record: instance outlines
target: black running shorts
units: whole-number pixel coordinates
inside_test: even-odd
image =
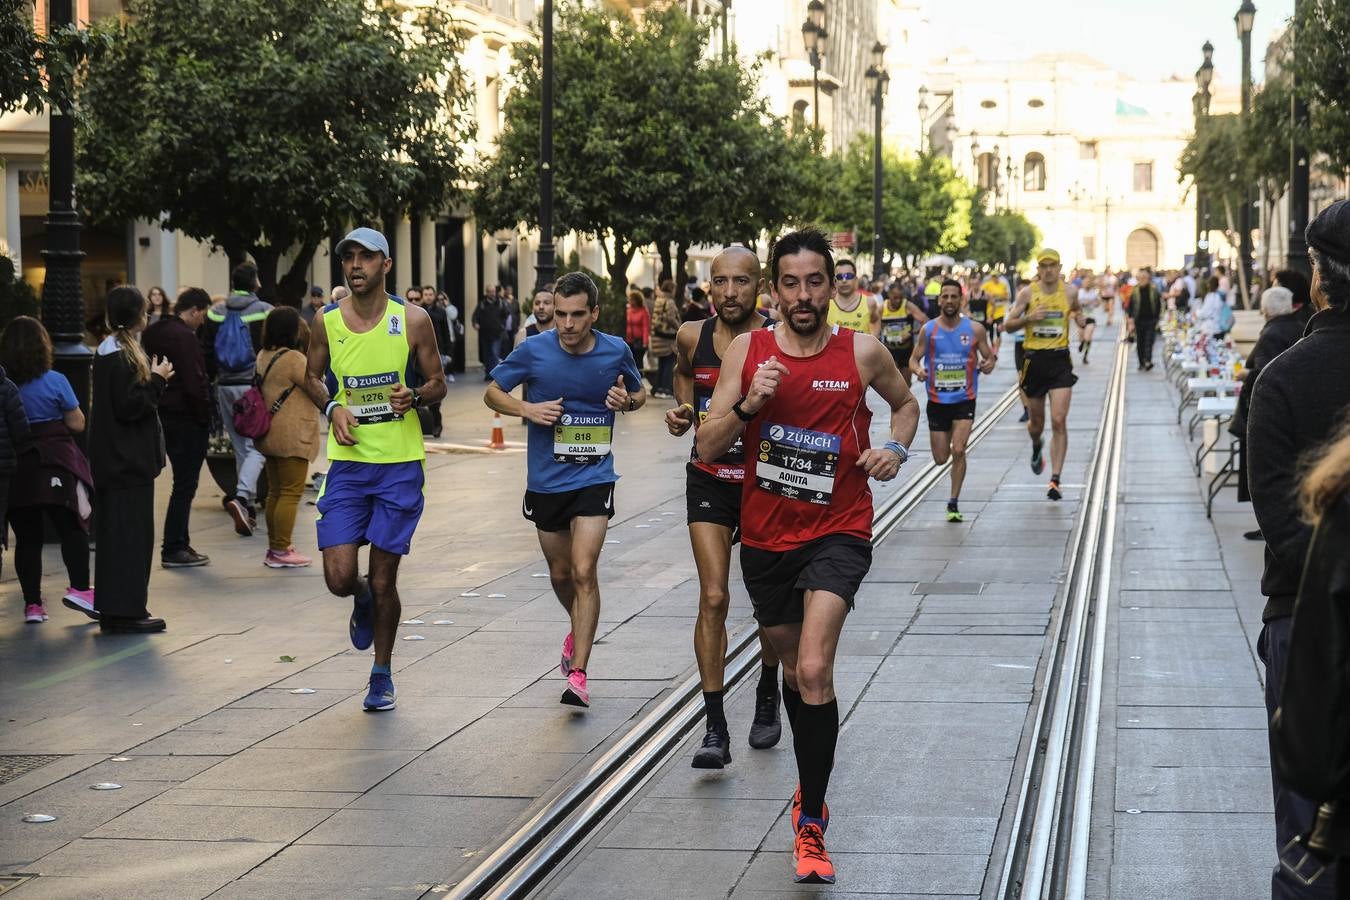
[[[913,348],[913,343],[898,347],[887,347],[894,361],[898,368],[903,372],[909,369]]]
[[[722,480],[690,463],[686,467],[687,523],[692,524],[698,522],[710,523],[734,529],[733,542],[739,539],[739,527],[743,484],[739,482]]]
[[[1084,318],[1084,328],[1091,325],[1096,325],[1098,321],[1094,318],[1096,317],[1088,316]]]
[[[1028,397],[1038,398],[1046,395],[1052,390],[1064,388],[1072,388],[1078,380],[1074,372],[1070,353],[1066,350],[1034,351],[1025,353],[1025,360],[1020,367],[1020,386]]]
[[[976,401],[972,399],[950,404],[935,403],[930,397],[926,407],[929,432],[950,432],[953,427],[953,423],[959,420],[973,420],[975,417]]]
[[[1020,376],[1025,360],[1025,354],[1024,341],[1014,341],[1014,355],[1015,367]]]
[[[756,618],[761,626],[800,623],[804,616],[804,595],[806,591],[824,590],[842,597],[851,611],[858,590],[871,565],[872,547],[870,542],[855,536],[834,534],[824,536],[795,549],[784,551],[765,550],[742,545],[741,554],[742,572]]]
[[[614,483],[603,483],[565,492],[549,493],[526,491],[522,506],[522,512],[525,518],[534,523],[539,531],[557,532],[570,530],[573,518],[583,516],[604,516],[611,520],[615,514],[613,500]]]

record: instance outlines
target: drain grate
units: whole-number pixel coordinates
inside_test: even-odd
[[[8,783],[28,773],[62,758],[62,755],[0,755],[0,784]]]

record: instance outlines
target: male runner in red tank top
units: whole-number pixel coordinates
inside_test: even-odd
[[[771,251],[771,278],[783,325],[737,337],[728,348],[707,417],[695,436],[699,457],[707,463],[717,459],[744,435],[746,468],[741,513],[743,575],[758,621],[782,660],[784,701],[792,731],[800,783],[793,804],[795,882],[834,883],[836,877],[822,838],[829,819],[824,802],[839,730],[839,712],[833,684],[834,658],[843,624],[871,560],[872,503],[868,477],[889,481],[899,472],[917,428],[919,407],[889,353],[875,337],[829,326],[827,314],[834,288],[833,261],[827,239],[817,230],[803,230],[780,237]],[[870,385],[891,408],[891,439],[881,448],[870,448],[865,391]]]
[[[686,469],[687,521],[700,584],[698,615],[694,635],[694,647],[705,700],[706,731],[703,743],[692,759],[693,768],[722,768],[731,761],[729,730],[724,711],[724,679],[727,638],[725,624],[729,603],[729,571],[732,546],[737,539],[745,466],[743,448],[738,444],[715,462],[707,464],[694,455]],[[720,377],[721,358],[734,338],[762,327],[768,322],[755,306],[762,277],[759,258],[746,247],[733,246],[722,251],[711,263],[711,296],[717,311],[713,318],[684,323],[677,334],[674,391],[680,405],[666,413],[666,426],[672,435],[682,436],[705,417],[713,391]],[[756,710],[749,737],[750,746],[759,749],[773,747],[780,739],[778,660],[767,638],[760,632],[762,670],[756,692]],[[740,373],[733,371],[727,377],[735,379]]]

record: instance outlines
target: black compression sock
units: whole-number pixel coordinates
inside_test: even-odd
[[[801,694],[790,686],[784,677],[782,685],[783,702],[787,715],[789,723],[795,730],[795,725],[797,713],[802,704]]]
[[[817,705],[802,703],[796,717],[801,728],[794,727],[794,750],[798,766],[801,789],[801,815],[822,819],[823,805],[833,765],[839,727],[838,700],[832,700],[825,704]]]
[[[715,692],[704,691],[703,695],[708,729],[727,730],[723,701],[724,697],[724,691],[720,690]]]
[[[778,667],[776,663],[772,666],[762,665],[757,691],[758,695],[767,695],[777,691],[778,677]]]

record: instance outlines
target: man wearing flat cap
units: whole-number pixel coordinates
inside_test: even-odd
[[[1255,381],[1248,417],[1247,458],[1252,503],[1266,546],[1261,589],[1267,600],[1257,649],[1266,667],[1266,706],[1272,715],[1279,704],[1287,664],[1292,616],[1313,528],[1300,516],[1297,494],[1307,456],[1329,438],[1350,408],[1350,201],[1341,200],[1324,210],[1305,230],[1312,271],[1312,299],[1318,310],[1309,322],[1302,338],[1267,364]],[[1319,798],[1303,797],[1284,784],[1272,766],[1276,847],[1283,848],[1295,837],[1309,833]],[[1310,886],[1285,868],[1277,867],[1272,880],[1273,898],[1336,897],[1337,873],[1334,866]]]

